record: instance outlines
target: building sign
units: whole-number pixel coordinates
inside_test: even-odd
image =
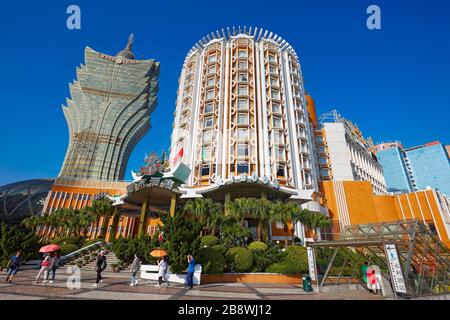
[[[316,281],[316,274],[315,261],[313,251],[311,247],[307,247],[307,256],[308,260],[309,274],[311,278],[312,281]]]
[[[407,293],[406,288],[405,281],[403,275],[401,266],[395,244],[386,244],[385,249],[387,256],[389,266],[391,273],[391,281],[395,291],[401,293]]]

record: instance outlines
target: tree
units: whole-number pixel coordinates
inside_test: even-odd
[[[244,219],[251,216],[253,210],[255,206],[254,203],[255,203],[253,198],[238,198],[226,204],[228,212],[229,212],[230,216],[237,220],[235,221],[240,221],[241,227],[244,227]]]
[[[308,211],[306,215],[305,216],[305,222],[304,220],[305,225],[309,227],[312,230],[313,234],[313,238],[315,241],[319,238],[318,237],[316,230],[317,228],[321,228],[326,227],[331,225],[331,220],[323,214],[319,212],[312,211]]]
[[[290,216],[288,210],[288,208],[289,210],[291,205],[288,205],[288,206],[284,203],[280,201],[276,201],[272,206],[272,219],[275,221],[279,221],[283,222],[283,223],[286,227],[289,220],[290,220]],[[287,236],[285,239],[285,247],[287,247],[288,243]]]
[[[254,203],[254,210],[252,210],[252,217],[258,220],[258,226],[257,231],[258,241],[262,241],[262,230],[263,228],[271,218],[272,208],[272,203],[269,201],[265,199],[256,199]]]
[[[188,213],[200,222],[205,224],[206,229],[210,231],[210,234],[214,235],[218,226],[222,223],[223,213],[222,209],[219,203],[215,203],[211,198],[196,198],[196,199],[188,201],[185,205],[183,209],[183,213]]]
[[[103,215],[104,217],[101,228],[101,232],[100,237],[104,239],[106,235],[107,229],[107,223],[113,212],[112,200],[111,202],[107,197],[103,197],[99,199],[94,199],[89,207],[87,207],[88,212],[92,214],[95,218],[96,224],[96,228],[98,228],[100,224],[100,219]]]
[[[297,222],[302,221],[303,217],[304,217],[302,208],[296,203],[292,201],[288,201],[290,202],[284,203],[285,217],[286,219],[291,221],[293,225],[292,239],[292,243],[294,243],[294,239],[297,225]]]

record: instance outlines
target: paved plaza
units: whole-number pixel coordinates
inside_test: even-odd
[[[172,284],[167,288],[155,288],[155,282],[141,281],[137,287],[129,287],[129,273],[104,273],[104,283],[96,287],[91,287],[95,280],[95,273],[91,271],[81,271],[81,289],[67,289],[67,281],[68,275],[65,274],[65,267],[58,270],[56,283],[34,285],[33,281],[39,270],[26,270],[19,272],[12,285],[4,283],[6,272],[0,272],[1,279],[0,288],[0,300],[38,300],[85,299],[127,300],[368,300],[380,300],[384,298],[358,290],[341,290],[330,293],[315,293],[305,292],[300,285],[246,284],[237,283],[227,284],[211,284],[196,286],[191,290],[184,289],[181,284]]]

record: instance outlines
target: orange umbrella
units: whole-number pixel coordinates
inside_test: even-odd
[[[60,246],[56,244],[51,244],[44,246],[38,251],[41,253],[46,253],[53,252],[59,250],[60,250]]]
[[[150,254],[151,256],[156,257],[161,257],[166,256],[168,255],[166,251],[161,249],[157,249],[153,250]]]

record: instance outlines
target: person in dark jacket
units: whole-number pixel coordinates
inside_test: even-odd
[[[7,275],[5,282],[12,282],[12,281],[14,277],[17,273],[21,265],[22,259],[21,254],[21,250],[17,251],[15,255],[11,257],[11,258],[8,263],[7,268],[8,268]]]
[[[103,279],[101,275],[102,272],[106,269],[107,265],[106,259],[105,252],[102,250],[99,255],[96,262],[96,269],[95,267],[97,274],[96,283],[91,286],[98,286],[99,283],[103,283]]]

